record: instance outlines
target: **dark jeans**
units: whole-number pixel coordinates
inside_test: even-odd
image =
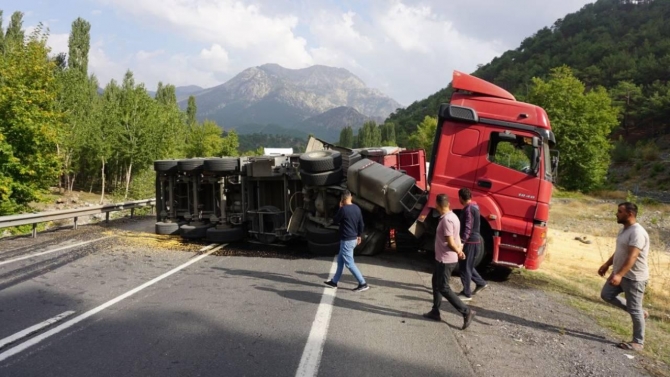
[[[471,288],[471,281],[474,281],[477,286],[485,286],[487,283],[479,274],[474,267],[474,263],[477,255],[482,252],[482,242],[478,243],[468,243],[464,244],[463,251],[467,258],[459,261],[460,276],[463,287],[463,292],[465,296],[470,297],[472,293]]]
[[[446,264],[436,261],[434,272],[432,278],[433,300],[433,311],[438,313],[442,302],[442,297],[445,297],[456,310],[464,316],[468,314],[470,310],[458,297],[456,293],[451,288],[449,282],[450,277],[457,264],[457,263]]]

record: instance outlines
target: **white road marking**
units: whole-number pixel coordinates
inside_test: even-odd
[[[15,342],[21,339],[31,335],[40,330],[62,320],[63,319],[75,313],[75,311],[67,311],[54,317],[21,331],[10,336],[0,340],[0,349],[4,348],[5,346]]]
[[[298,369],[296,373],[296,377],[312,377],[317,375],[329,326],[335,297],[337,289],[325,287],[321,301],[318,307],[317,312],[308,337],[308,340],[304,349]],[[330,271],[329,280],[335,274],[337,267],[337,255],[333,261]]]
[[[3,265],[23,260],[28,259],[47,254],[76,247],[81,246],[103,240],[114,236],[107,236],[96,239],[75,244],[65,246],[54,249],[28,255],[8,260],[2,261],[0,262],[0,266]]]
[[[103,304],[80,315],[44,333],[14,347],[4,352],[0,353],[0,362],[5,360],[10,357],[21,352],[34,345],[72,326],[97,313],[121,301],[150,286],[197,262],[202,259],[211,254],[226,246],[226,244],[217,245],[216,243],[200,249],[199,252],[208,251],[204,254],[200,255],[185,263],[147,282]]]

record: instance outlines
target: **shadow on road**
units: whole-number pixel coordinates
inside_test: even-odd
[[[531,320],[506,313],[481,307],[482,306],[468,305],[477,311],[476,321],[484,325],[493,326],[492,324],[481,319],[497,320],[526,327],[542,330],[549,332],[575,337],[587,340],[597,341],[606,344],[612,344],[605,337],[577,330]],[[403,295],[397,295],[398,298],[406,300],[425,301],[418,297]]]

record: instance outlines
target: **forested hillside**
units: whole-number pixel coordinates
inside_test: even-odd
[[[565,65],[571,68],[576,77],[589,89],[604,86],[615,104],[620,108],[619,121],[621,126],[613,131],[617,135],[621,134],[632,143],[640,139],[652,139],[670,132],[670,30],[670,0],[599,0],[594,3],[585,6],[579,11],[556,21],[551,27],[546,27],[524,40],[517,49],[508,51],[487,64],[481,66],[472,74],[507,89],[520,99],[526,98],[534,77],[545,79],[549,77],[551,69]],[[409,135],[415,132],[419,123],[427,116],[436,116],[440,104],[448,101],[451,89],[447,87],[428,97],[392,114],[388,119],[397,125],[397,137],[399,145],[407,144]]]

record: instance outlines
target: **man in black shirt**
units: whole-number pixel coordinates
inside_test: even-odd
[[[471,191],[467,188],[461,188],[458,193],[460,202],[464,207],[460,215],[461,228],[460,229],[460,238],[463,245],[463,252],[466,258],[459,260],[460,276],[463,286],[463,291],[459,294],[461,301],[470,301],[473,295],[488,287],[487,283],[479,274],[475,268],[474,262],[478,254],[484,252],[482,249],[482,238],[480,234],[480,211],[476,202],[472,201],[472,196]],[[475,281],[476,289],[472,293],[471,286],[471,281]]]
[[[353,253],[356,246],[361,243],[361,239],[364,229],[364,225],[362,215],[360,208],[352,203],[352,194],[346,189],[341,196],[340,208],[335,216],[333,220],[333,224],[339,224],[340,238],[340,250],[338,256],[338,263],[336,273],[332,279],[324,282],[329,287],[336,288],[342,274],[345,265],[360,284],[352,291],[357,292],[367,291],[369,287],[355,263]]]

